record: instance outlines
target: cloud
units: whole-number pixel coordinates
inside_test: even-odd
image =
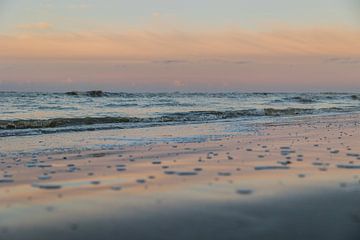
[[[359,64],[360,62],[360,58],[341,57],[330,57],[332,58],[328,58],[324,61],[328,63],[332,63],[349,64]]]
[[[32,34],[13,36],[0,36],[0,58],[50,58],[73,59],[102,59],[163,61],[175,59],[180,59],[184,61],[195,60],[199,58],[212,59],[223,59],[235,61],[253,56],[344,56],[348,57],[360,56],[360,30],[335,27],[329,28],[293,28],[289,27],[261,32],[241,30],[237,29],[231,30],[204,32],[164,31],[160,32],[144,30],[115,33],[62,33]],[[22,28],[45,29],[51,26],[46,23],[22,25]],[[245,64],[241,60],[238,64]]]
[[[46,22],[36,22],[38,23],[21,24],[16,26],[17,29],[26,30],[47,30],[52,28],[52,25]]]
[[[153,61],[153,63],[164,64],[182,64],[189,63],[189,61],[176,59],[166,59],[164,60],[159,60]]]

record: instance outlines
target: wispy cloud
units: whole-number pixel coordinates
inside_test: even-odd
[[[17,29],[26,30],[47,30],[52,28],[52,25],[46,22],[38,22],[36,23],[30,23],[24,24],[20,24],[16,26]]]
[[[166,59],[164,60],[159,60],[153,61],[153,63],[164,64],[182,64],[189,63],[189,61],[177,59]]]
[[[141,30],[122,33],[83,33],[31,34],[15,36],[0,36],[0,57],[50,58],[66,58],[71,59],[82,58],[132,60],[140,59],[153,61],[171,59],[187,61],[195,58],[242,59],[247,56],[286,56],[290,55],[303,56],[360,56],[360,31],[352,29],[334,28],[299,29],[285,28],[262,32],[256,32],[241,30],[205,32],[193,32],[173,31],[161,32]],[[19,26],[24,29],[48,29],[52,25],[45,23],[38,23]]]
[[[327,58],[325,61],[325,62],[330,63],[334,63],[339,64],[337,63],[344,64],[360,64],[360,58],[343,57],[330,57],[332,58]]]

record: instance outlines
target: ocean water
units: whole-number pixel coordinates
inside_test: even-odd
[[[334,114],[356,112],[360,110],[360,94],[356,93],[181,93],[177,92],[171,93],[113,93],[92,91],[93,92],[45,93],[0,92],[0,137],[52,134],[63,132],[97,131],[109,129],[120,129],[143,128],[159,126],[210,123],[224,121],[237,123],[242,121],[266,119],[275,121],[280,118],[305,115]]]
[[[142,145],[158,143],[164,143],[205,142],[248,132],[253,133],[259,130],[264,123],[277,123],[300,120],[305,116],[344,114],[350,114],[360,111],[360,94],[352,93],[218,93],[120,93],[86,92],[54,93],[34,93],[0,92],[0,157],[9,157],[20,158],[24,156],[32,156],[71,153],[86,151],[99,151],[118,150],[130,145]]]

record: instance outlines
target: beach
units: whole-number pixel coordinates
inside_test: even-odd
[[[22,1],[0,0],[0,240],[360,240],[360,0],[249,1],[245,0],[220,1],[216,0],[193,1],[187,0],[77,1]]]
[[[360,117],[358,113],[302,116],[275,121],[254,122],[246,131],[228,132],[227,123],[212,123],[160,126],[148,128],[105,130],[98,132],[64,133],[1,138],[1,152],[5,149],[14,152],[30,147],[41,150],[42,154],[15,155],[5,154],[1,157],[0,200],[0,239],[179,239],[360,239],[360,233],[360,133],[359,129]],[[40,149],[43,144],[71,145],[93,139],[91,134],[102,135],[102,147],[91,149],[47,152]],[[113,136],[127,135],[127,139],[141,139],[146,136],[148,140],[137,144],[110,145],[106,141],[114,142]]]

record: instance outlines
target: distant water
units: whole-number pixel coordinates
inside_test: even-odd
[[[239,121],[250,118],[263,119],[297,116],[356,112],[360,110],[360,94],[348,93],[178,93],[111,93],[94,91],[81,93],[77,92],[63,93],[34,93],[0,92],[0,137],[11,136],[37,135],[41,134],[72,131],[81,131],[145,127],[193,123],[201,123],[217,121]]]

